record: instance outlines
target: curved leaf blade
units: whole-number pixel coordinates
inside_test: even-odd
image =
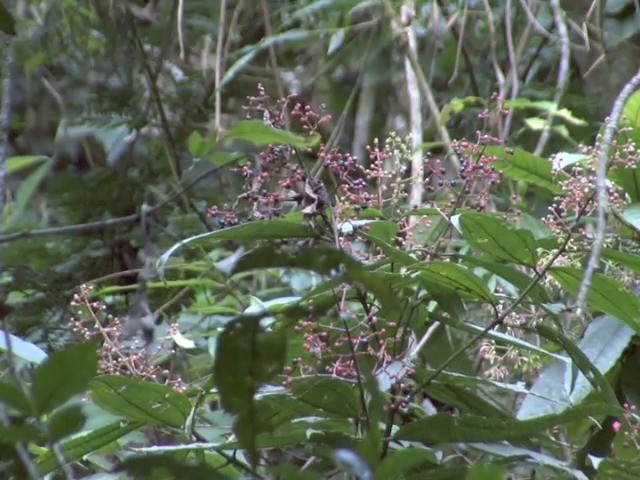
[[[140,380],[135,378],[116,375],[102,375],[92,381],[89,388],[89,396],[96,404],[105,410],[133,421],[143,422],[148,424],[165,425],[178,428],[183,426],[191,410],[191,403],[186,396],[173,390],[167,386]]]
[[[532,233],[526,230],[518,230],[511,224],[490,216],[476,213],[466,213],[461,215],[459,223],[465,240],[474,247],[492,255],[496,258],[531,267],[536,266],[537,258],[535,240]]]
[[[587,305],[592,309],[612,315],[632,328],[636,333],[640,333],[640,302],[639,298],[616,280],[596,272],[592,279],[591,286],[587,295]],[[566,290],[573,295],[577,294],[583,274],[582,270],[566,267],[554,267],[550,271],[555,280]]]

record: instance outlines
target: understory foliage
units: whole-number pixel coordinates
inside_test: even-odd
[[[353,143],[365,114],[350,114],[355,97],[338,92],[348,76],[356,71],[359,99],[397,78],[380,74],[383,52],[401,69],[412,64],[399,31],[412,21],[394,14],[396,3],[301,2],[293,12],[275,2],[261,2],[259,15],[241,2],[222,3],[215,22],[204,2],[149,2],[144,6],[121,0],[113,2],[33,2],[0,9],[0,30],[7,35],[4,96],[14,101],[0,127],[5,137],[0,300],[0,469],[6,478],[211,479],[621,479],[640,477],[639,287],[640,257],[640,92],[627,98],[611,143],[596,119],[560,106],[564,93],[579,91],[581,85],[560,82],[552,89],[535,90],[553,66],[545,57],[568,45],[559,3],[520,2],[521,16],[510,17],[510,2],[482,10],[472,1],[449,13],[444,2],[424,2],[417,11],[418,19],[453,14],[440,28],[465,27],[467,14],[479,21],[469,40],[458,32],[438,47],[449,52],[421,84],[439,86],[440,111],[423,128],[439,140],[416,145],[389,101],[385,126],[371,124],[366,144]],[[496,52],[494,16],[536,29],[541,45],[522,35],[515,59],[512,38]],[[462,80],[461,65],[489,35],[496,85],[480,65]],[[498,56],[523,67],[521,96],[500,71]],[[584,276],[595,243],[602,242],[594,276]],[[327,3],[345,9],[351,25],[324,11]],[[362,65],[335,57],[355,47]],[[212,23],[221,33],[211,67]],[[313,91],[293,87],[317,74]],[[326,63],[312,57],[317,46],[326,47]],[[49,96],[42,105],[30,106],[40,89]],[[445,95],[444,83],[460,89],[459,98]],[[55,21],[64,21],[71,33],[58,32]],[[278,57],[275,47],[285,45],[290,56]],[[599,237],[599,214],[604,213],[604,237]]]

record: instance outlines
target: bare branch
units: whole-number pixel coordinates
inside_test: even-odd
[[[560,40],[560,59],[556,89],[554,97],[554,105],[559,108],[568,84],[569,78],[570,56],[570,46],[567,26],[564,17],[564,13],[561,8],[558,0],[551,0],[550,4],[553,14],[554,21]],[[549,112],[542,132],[534,151],[534,155],[540,155],[544,149],[548,141],[550,132],[553,122],[553,113]]]
[[[616,98],[610,115],[607,119],[603,135],[599,145],[599,154],[596,175],[596,195],[597,199],[596,216],[596,227],[594,239],[586,270],[579,287],[576,305],[577,316],[583,314],[586,303],[586,299],[594,273],[599,264],[600,254],[604,243],[606,232],[606,213],[608,202],[606,179],[606,175],[611,155],[612,146],[615,142],[615,137],[625,104],[629,98],[640,85],[640,68],[634,76],[624,86]]]

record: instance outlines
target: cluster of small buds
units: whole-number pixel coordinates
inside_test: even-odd
[[[226,204],[221,211],[219,207],[214,205],[207,210],[207,215],[211,218],[218,220],[218,225],[223,228],[226,227],[238,225],[240,222],[235,212],[229,210]]]
[[[309,134],[317,132],[319,126],[330,121],[331,119],[331,115],[323,115],[318,113],[309,105],[303,105],[300,103],[296,103],[291,111],[291,117],[298,119],[302,129]],[[325,108],[322,105],[321,110]]]
[[[295,358],[283,369],[284,376],[283,385],[289,385],[296,375],[325,374],[349,380],[357,379],[358,371],[353,361],[354,357],[366,357],[374,359],[378,366],[384,366],[397,359],[391,354],[395,341],[391,335],[396,324],[392,322],[385,322],[383,326],[374,312],[359,320],[355,314],[342,313],[341,317],[348,318],[349,328],[348,333],[339,321],[337,324],[330,313],[325,322],[318,321],[311,307],[309,315],[306,319],[300,321],[294,328],[303,338],[302,348],[310,354],[306,360],[300,357]]]
[[[384,408],[386,411],[397,412],[404,412],[413,401],[414,387],[414,383],[410,380],[413,376],[415,372],[412,368],[406,367],[406,374],[401,378],[394,374],[390,374],[390,378],[392,382],[390,389],[390,396],[388,401]]]
[[[359,166],[357,158],[348,153],[343,153],[337,148],[333,148],[331,151],[327,152],[324,147],[320,147],[318,153],[318,157],[323,160],[324,166],[340,178],[344,178],[350,174],[357,172],[361,172],[362,168]]]
[[[93,287],[86,285],[82,285],[72,299],[71,304],[76,315],[71,321],[71,330],[86,340],[97,339],[100,343],[98,373],[105,374],[124,375],[167,385],[178,391],[184,391],[186,387],[183,381],[177,376],[157,364],[155,356],[149,352],[146,346],[140,341],[124,342],[122,321],[107,314],[106,306],[102,302],[89,300],[89,295]],[[177,325],[168,329],[165,341],[171,341],[176,331]]]
[[[254,96],[247,96],[248,104],[242,107],[247,113],[247,118],[253,118],[258,117],[263,119],[264,123],[275,128],[284,128],[285,124],[285,113],[288,101],[296,95],[291,95],[277,102],[276,108],[272,106],[270,97],[266,94],[266,90],[262,84],[257,84],[258,94]]]
[[[496,380],[502,380],[523,374],[529,374],[539,370],[542,365],[542,361],[539,355],[524,352],[517,348],[512,346],[506,347],[499,346],[492,340],[486,339],[479,349],[479,356],[490,365],[483,373],[485,377]],[[520,333],[508,328],[507,333],[515,337],[521,337]]]
[[[636,450],[640,450],[640,419],[636,412],[636,406],[626,402],[622,405],[625,411],[623,415],[623,421],[616,420],[612,422],[612,427],[615,432],[622,432],[624,436],[624,443],[628,446],[634,447]]]

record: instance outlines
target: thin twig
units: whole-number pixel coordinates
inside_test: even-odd
[[[569,77],[570,57],[570,47],[567,26],[564,20],[564,16],[558,0],[551,0],[550,4],[553,14],[554,21],[560,40],[560,61],[557,82],[554,97],[554,106],[559,108],[568,84]],[[540,155],[544,149],[548,141],[553,121],[553,112],[549,112],[542,132],[534,151],[534,155]]]
[[[511,11],[511,0],[507,0],[506,2],[504,18],[505,24],[505,39],[510,67],[509,77],[511,82],[510,89],[511,90],[510,99],[514,101],[517,97],[519,92],[519,87],[518,64],[513,41],[513,37]],[[503,140],[507,138],[510,132],[512,123],[513,121],[514,109],[510,108],[506,116],[504,128],[501,134]]]
[[[467,3],[465,3],[464,11],[462,19],[461,31],[458,31],[454,21],[451,25],[450,30],[455,39],[456,43],[464,61],[469,78],[472,91],[475,96],[480,97],[481,94],[475,74],[474,67],[469,54],[464,44],[463,34],[464,32],[467,14]],[[448,12],[444,0],[437,0],[438,5],[446,19]],[[455,77],[450,78],[450,83],[451,83]]]
[[[178,4],[177,19],[176,24],[177,22],[177,28],[179,48],[179,56],[180,60],[185,61],[185,51],[183,31],[183,24],[184,4],[184,0],[178,0]]]
[[[5,63],[3,71],[2,92],[2,97],[0,109],[0,213],[4,210],[7,196],[6,185],[6,162],[8,155],[10,131],[11,109],[11,100],[14,89],[14,52],[13,41],[9,39],[5,42],[6,55],[5,56]]]
[[[120,226],[138,223],[141,218],[141,213],[127,215],[129,216],[118,217],[106,220],[66,226],[46,228],[37,230],[27,230],[0,236],[0,244],[2,244],[14,241],[24,239],[67,234],[78,234],[103,231]],[[240,155],[228,164],[214,167],[204,172],[186,184],[164,200],[155,206],[149,207],[146,211],[147,216],[151,215],[171,202],[188,190],[207,177],[227,166],[232,164],[245,157],[244,155]]]
[[[596,193],[597,197],[596,214],[596,228],[593,243],[586,270],[579,287],[576,305],[576,313],[581,316],[584,311],[587,297],[593,276],[599,264],[600,254],[604,243],[606,231],[606,212],[608,204],[606,177],[607,170],[611,155],[611,150],[622,114],[625,105],[628,99],[640,85],[640,68],[629,82],[625,84],[616,98],[610,115],[607,120],[603,135],[599,145],[599,153],[596,175]]]
[[[269,60],[273,72],[276,85],[276,88],[279,98],[285,98],[285,93],[280,76],[280,70],[278,66],[276,52],[273,43],[270,43],[268,48]],[[261,0],[261,6],[266,34],[268,38],[273,36],[273,29],[271,24],[270,15],[266,1],[267,0]]]
[[[404,64],[407,92],[409,99],[409,119],[412,149],[411,162],[411,181],[409,191],[409,208],[421,205],[424,191],[423,176],[423,161],[422,147],[423,141],[422,126],[422,102],[416,74],[407,55],[405,55]],[[411,20],[402,18],[402,24],[407,25],[405,31],[407,38],[407,51],[417,57],[417,40],[414,27]],[[404,4],[404,15],[411,18],[415,17],[415,5],[413,1],[409,0]],[[410,217],[410,226],[414,226],[417,221],[417,217]]]
[[[216,48],[216,57],[214,69],[215,100],[214,111],[214,126],[216,134],[216,138],[219,139],[221,135],[221,90],[219,87],[222,76],[222,71],[224,67],[223,56],[224,37],[226,18],[226,0],[220,0],[220,7]]]

